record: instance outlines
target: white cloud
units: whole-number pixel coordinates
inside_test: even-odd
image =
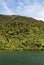
[[[2,14],[10,14],[8,15],[17,14],[13,12],[7,5],[3,0],[0,0],[0,4],[3,9],[3,10],[6,12]]]
[[[42,17],[40,17],[36,18],[38,17],[34,18],[38,20],[43,20],[44,22],[44,18]]]
[[[42,6],[38,12],[38,16],[44,17],[44,8]]]
[[[21,2],[19,2],[18,5],[23,6],[23,3]]]
[[[37,1],[39,0],[33,0],[33,5],[31,5],[30,2],[30,0],[28,0],[25,2],[24,0],[25,4],[27,1],[28,4],[29,2],[28,6],[27,4],[25,5],[23,2],[21,3],[20,4],[17,8],[18,12],[22,14],[20,15],[24,14],[23,15],[29,16],[40,19],[40,20],[44,20],[44,8],[41,4],[41,3]],[[23,9],[20,5],[24,6],[24,7]]]

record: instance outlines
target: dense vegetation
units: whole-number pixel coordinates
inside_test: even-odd
[[[6,15],[0,15],[0,50],[6,50],[11,51],[20,50],[18,51],[25,50],[33,50],[40,49],[44,50],[44,22],[39,20],[36,20],[30,17],[30,18],[16,15],[10,15],[12,16]]]

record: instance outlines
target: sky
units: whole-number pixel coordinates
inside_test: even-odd
[[[44,20],[44,0],[0,0],[0,14],[11,15],[17,15],[30,17],[40,20]]]

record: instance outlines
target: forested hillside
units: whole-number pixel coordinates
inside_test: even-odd
[[[39,49],[44,50],[44,22],[39,20],[34,19],[30,17],[31,18],[22,16],[14,15],[10,15],[12,16],[6,15],[0,15],[0,50],[4,50],[13,51],[20,50],[18,51],[25,50],[35,50]]]

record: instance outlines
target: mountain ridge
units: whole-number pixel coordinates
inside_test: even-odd
[[[11,51],[15,50],[13,51],[19,50],[17,51],[24,50],[34,50],[41,49],[39,50],[43,49],[44,51],[44,21],[40,20],[36,20],[36,19],[30,17],[26,17],[17,15],[1,15],[0,13],[0,50],[6,50]]]

